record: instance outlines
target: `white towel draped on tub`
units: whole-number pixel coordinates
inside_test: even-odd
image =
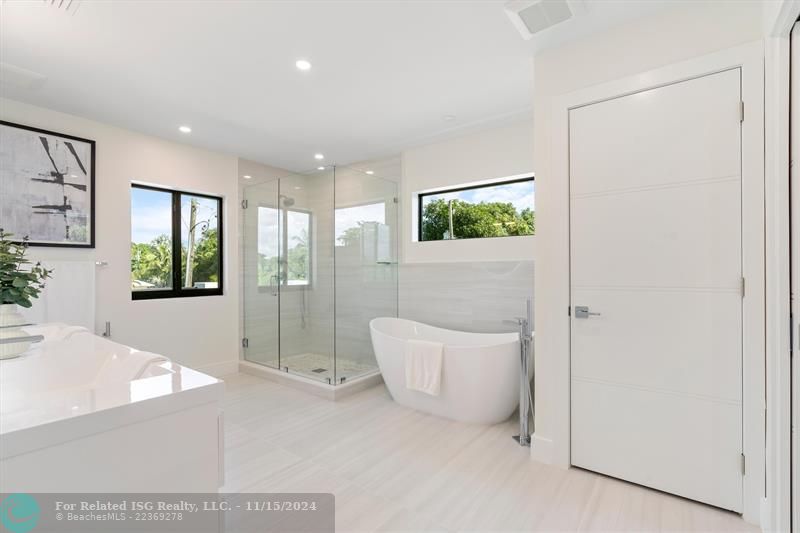
[[[406,342],[405,353],[405,364],[406,388],[426,393],[437,397],[440,392],[443,352],[444,347],[442,343],[410,339]]]

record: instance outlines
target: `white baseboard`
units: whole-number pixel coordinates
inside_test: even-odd
[[[231,360],[198,367],[195,369],[200,372],[219,378],[238,373],[239,369],[239,359],[233,359]]]
[[[534,434],[531,438],[531,457],[535,460],[547,464],[553,464],[553,443],[552,439],[547,438]]]

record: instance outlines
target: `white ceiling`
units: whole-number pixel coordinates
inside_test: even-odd
[[[317,166],[313,153],[324,152],[327,163],[346,163],[397,153],[407,147],[500,123],[531,118],[533,53],[661,8],[667,2],[659,0],[584,0],[585,12],[524,42],[504,13],[502,1],[471,0],[415,1],[212,1],[164,0],[147,2],[83,0],[74,16],[51,6],[49,2],[0,0],[0,62],[46,76],[40,88],[20,88],[8,83],[0,85],[2,96],[102,121],[138,131],[222,151],[293,170],[303,170]],[[314,68],[303,74],[293,65],[298,58],[310,59]],[[182,123],[194,128],[189,136],[177,132]]]

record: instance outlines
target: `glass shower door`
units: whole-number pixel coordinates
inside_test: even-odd
[[[244,187],[243,224],[242,233],[244,262],[242,266],[244,333],[244,356],[246,360],[276,368],[280,368],[280,339],[279,335],[281,260],[280,256],[281,214],[279,207],[279,180],[269,181]]]
[[[280,309],[280,366],[284,371],[327,383],[333,383],[335,377],[333,361],[334,310],[332,218],[334,172],[332,167],[303,174],[294,174],[281,178],[279,194],[281,235],[281,260]]]

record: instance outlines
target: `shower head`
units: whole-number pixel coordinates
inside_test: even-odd
[[[282,199],[282,205],[285,207],[289,207],[294,206],[295,202],[294,198],[289,197],[285,195],[278,195],[280,196],[278,197]]]

